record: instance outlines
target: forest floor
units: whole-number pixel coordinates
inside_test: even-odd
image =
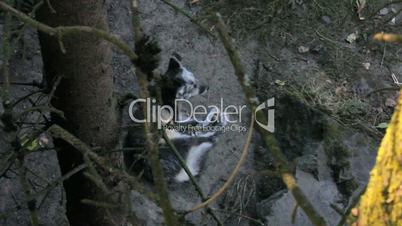
[[[171,1],[214,32],[214,26],[208,22],[209,13],[219,11],[230,28],[246,68],[252,79],[261,101],[275,96],[276,136],[286,156],[294,166],[296,177],[300,186],[330,225],[335,225],[342,216],[336,211],[348,208],[350,197],[357,195],[367,182],[370,170],[374,163],[377,148],[396,101],[398,87],[391,76],[402,82],[402,56],[401,46],[372,42],[373,34],[381,31],[396,32],[402,22],[401,17],[393,15],[401,8],[397,5],[390,5],[383,9],[383,1],[369,2],[362,12],[363,21],[358,19],[354,1],[345,0],[333,1],[274,0],[226,1],[200,0],[193,4],[183,1]],[[244,105],[244,96],[234,75],[232,66],[220,41],[205,33],[185,17],[159,0],[141,1],[141,18],[145,33],[156,39],[162,47],[160,70],[165,71],[170,54],[177,52],[182,56],[184,65],[194,73],[196,77],[211,87],[208,94],[192,101],[203,104],[219,104],[222,97],[225,104]],[[212,206],[226,225],[294,225],[312,225],[299,208],[293,220],[294,200],[276,175],[267,172],[274,169],[272,159],[266,149],[261,147],[257,135],[254,140],[252,150],[234,185]],[[222,135],[213,149],[209,152],[200,175],[197,180],[206,195],[211,195],[225,182],[236,164],[245,141],[246,134],[232,131]],[[13,82],[29,82],[42,79],[42,64],[36,32],[28,29],[12,63]],[[110,30],[133,45],[128,1],[107,1]],[[132,65],[127,58],[116,51],[112,63],[117,93],[124,94],[138,91]],[[44,184],[41,177],[49,181],[60,176],[54,151],[32,155],[30,161],[33,181],[40,187]],[[58,187],[47,199],[40,212],[45,225],[65,224],[62,187]],[[172,202],[176,210],[187,210],[201,201],[190,183],[178,184],[172,183],[169,187]],[[161,225],[161,210],[140,194],[133,191],[134,210],[147,225]],[[0,180],[0,200],[0,210],[6,210],[21,200],[22,192],[15,175],[10,175],[9,179]],[[0,225],[27,225],[27,211],[19,210],[5,219],[0,217]],[[193,225],[215,225],[214,221],[206,214],[200,211],[186,215],[186,220]],[[15,98],[29,93],[32,89],[25,87],[17,87],[12,91]],[[0,138],[0,153],[6,150],[7,144]],[[240,125],[245,126],[250,125],[246,114]]]

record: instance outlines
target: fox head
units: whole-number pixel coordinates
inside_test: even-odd
[[[208,89],[207,85],[203,84],[195,77],[193,73],[183,66],[181,62],[181,58],[178,54],[174,54],[170,59],[168,69],[162,77],[161,82],[161,92],[163,101],[166,105],[170,103],[176,99],[189,99],[192,97],[205,93]]]

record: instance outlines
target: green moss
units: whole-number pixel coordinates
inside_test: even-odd
[[[360,99],[356,97],[351,97],[353,98],[344,99],[346,100],[342,103],[337,111],[337,114],[344,118],[355,119],[356,119],[356,116],[363,116],[367,113],[367,109],[369,108],[368,104],[364,102]]]

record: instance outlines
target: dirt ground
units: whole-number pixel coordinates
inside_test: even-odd
[[[400,18],[396,16],[395,25],[382,22],[392,13],[392,6],[385,15],[374,14],[364,21],[356,21],[354,7],[347,1],[338,1],[334,6],[319,0],[316,6],[303,1],[290,1],[282,6],[278,1],[235,1],[229,6],[223,1],[206,0],[191,6],[186,1],[172,0],[172,2],[193,16],[202,19],[209,10],[219,10],[230,27],[241,54],[242,60],[253,79],[260,99],[276,98],[276,136],[285,154],[294,166],[299,185],[330,225],[336,225],[341,216],[335,209],[345,210],[349,204],[350,197],[354,197],[367,183],[369,172],[374,163],[377,146],[384,130],[375,127],[389,119],[397,93],[392,74],[402,82],[402,67],[400,47],[371,42],[372,34],[381,30],[395,31],[400,24]],[[204,104],[219,104],[222,97],[227,104],[244,105],[244,97],[239,84],[235,78],[233,69],[221,43],[204,33],[193,23],[158,0],[140,1],[142,23],[145,33],[156,39],[162,48],[160,70],[165,71],[171,53],[176,52],[180,54],[186,67],[194,72],[195,76],[210,87],[208,94],[192,101]],[[234,184],[227,193],[212,205],[218,215],[226,225],[312,225],[299,208],[292,223],[292,212],[295,202],[277,177],[261,173],[272,168],[272,159],[268,151],[262,147],[256,135],[247,160]],[[245,141],[246,133],[229,132],[222,134],[214,148],[209,151],[198,180],[205,195],[211,195],[225,182],[236,164]],[[29,30],[25,36],[26,61],[22,59],[21,48],[12,63],[13,81],[26,82],[42,79],[42,63],[35,31]],[[110,30],[132,45],[132,35],[128,1],[106,1],[108,5]],[[125,56],[116,51],[113,58],[113,74],[117,93],[138,92],[132,65]],[[31,165],[36,172],[31,176],[41,187],[44,183],[40,178],[50,181],[60,175],[54,151],[32,155]],[[61,186],[50,194],[41,210],[41,218],[45,225],[65,225],[63,193]],[[201,201],[190,183],[169,184],[171,202],[176,210],[187,210]],[[162,225],[161,209],[138,193],[133,191],[132,198],[134,210],[146,225]],[[22,194],[14,174],[8,179],[0,179],[0,211],[7,211],[21,200]],[[0,225],[28,225],[26,210],[10,210],[14,212],[7,218],[0,218]],[[186,215],[188,225],[216,225],[208,215],[200,211]],[[28,93],[30,88],[18,87],[12,91],[15,97]],[[0,154],[9,148],[0,138]],[[367,7],[366,15],[378,8],[377,3]],[[248,126],[249,122],[246,114],[240,126]],[[356,40],[347,41],[351,34],[356,34]],[[11,191],[16,198],[9,197]]]

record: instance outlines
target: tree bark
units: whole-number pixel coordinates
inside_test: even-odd
[[[351,211],[352,225],[365,226],[377,226],[387,225],[394,226],[401,225],[402,219],[402,90],[400,93],[399,102],[394,113],[378,152],[376,164],[371,172],[370,180],[365,193],[361,198],[360,202],[357,207]]]
[[[52,114],[52,121],[63,127],[89,145],[106,150],[114,148],[118,140],[120,121],[120,116],[117,106],[117,102],[114,96],[112,72],[110,64],[112,51],[109,43],[89,34],[79,33],[62,38],[62,42],[66,52],[64,53],[58,40],[46,34],[39,32],[39,36],[44,66],[45,81],[50,89],[54,86],[54,82],[60,75],[62,78],[56,88],[51,104],[58,109],[64,111],[66,120]],[[53,26],[83,25],[108,30],[107,19],[104,0],[53,0],[49,2],[56,12],[54,13],[46,3],[37,13],[38,20],[48,25]],[[71,225],[111,225],[110,218],[103,209],[81,203],[81,199],[91,199],[102,201],[102,194],[90,180],[80,173],[63,182],[67,200],[67,215]],[[75,167],[83,163],[82,155],[66,143],[60,140],[56,140],[55,145],[58,151],[58,157],[61,170],[64,175]],[[119,157],[113,156],[112,162],[118,165]]]

